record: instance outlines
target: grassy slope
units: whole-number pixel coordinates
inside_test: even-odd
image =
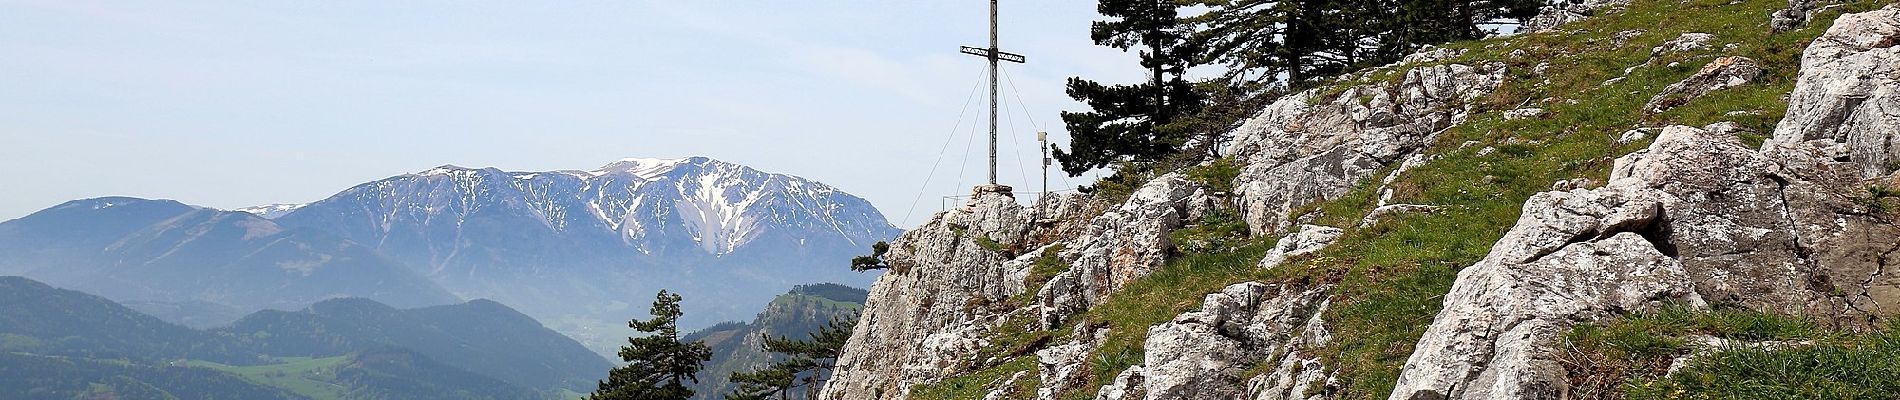
[[[212,368],[239,376],[252,382],[282,389],[316,400],[343,398],[347,388],[332,383],[335,379],[335,368],[348,361],[349,355],[321,358],[297,357],[282,357],[276,359],[277,363],[251,366],[234,366],[211,362],[194,360],[181,362],[188,366]]]
[[[1440,308],[1458,269],[1477,262],[1516,220],[1525,199],[1559,181],[1578,177],[1606,180],[1613,158],[1647,146],[1647,141],[1619,145],[1614,142],[1627,129],[1675,124],[1697,125],[1729,120],[1766,135],[1781,117],[1798,71],[1800,51],[1840,13],[1873,9],[1880,4],[1863,0],[1819,16],[1802,30],[1768,35],[1766,17],[1786,2],[1779,0],[1638,0],[1627,9],[1565,26],[1558,32],[1450,44],[1468,52],[1451,63],[1502,61],[1509,64],[1510,78],[1494,95],[1476,102],[1471,119],[1446,133],[1428,152],[1441,157],[1399,177],[1394,202],[1446,206],[1440,212],[1396,217],[1366,229],[1350,229],[1333,248],[1269,272],[1252,268],[1272,238],[1256,238],[1239,243],[1237,251],[1182,254],[1152,275],[1129,286],[1081,319],[1109,325],[1110,336],[1090,364],[1090,381],[1063,398],[1086,399],[1119,372],[1140,362],[1146,328],[1198,307],[1202,296],[1229,284],[1246,281],[1338,283],[1325,319],[1338,336],[1327,348],[1311,349],[1337,371],[1343,398],[1382,399],[1388,395],[1411,348]],[[1648,98],[1720,55],[1740,55],[1756,60],[1766,71],[1755,83],[1717,92],[1654,116],[1639,111]],[[1033,355],[1021,355],[958,377],[915,388],[915,398],[980,399],[984,384],[1006,378],[1016,370],[1033,369]],[[1320,214],[1317,224],[1352,228],[1374,205],[1377,179],[1341,197],[1309,207]],[[1650,49],[1685,32],[1714,33],[1711,49],[1670,54],[1649,61]],[[995,346],[1006,347],[1064,340],[1068,328],[1041,333],[1005,328]],[[1500,113],[1527,104],[1547,110],[1542,117],[1504,121]],[[1617,32],[1645,30],[1620,47],[1610,40]],[[1649,62],[1610,86],[1600,83],[1623,75],[1624,68]],[[1545,75],[1532,74],[1535,65],[1549,62]],[[1385,85],[1398,74],[1374,74]],[[1489,145],[1498,150],[1482,157],[1476,153]],[[1525,56],[1513,60],[1507,54],[1523,49]],[[1019,386],[1035,383],[1032,372]],[[1744,139],[1758,144],[1759,133]]]

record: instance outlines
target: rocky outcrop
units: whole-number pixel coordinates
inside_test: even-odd
[[[1760,152],[1739,145],[1732,125],[1713,124],[1707,130],[1674,125],[1663,130],[1649,148],[1617,159],[1610,181],[1603,189],[1540,193],[1525,203],[1523,216],[1483,261],[1461,272],[1444,306],[1407,361],[1391,399],[1563,398],[1568,394],[1564,369],[1553,360],[1556,339],[1573,324],[1671,302],[1694,307],[1716,302],[1861,326],[1879,325],[1900,312],[1900,277],[1886,272],[1900,260],[1900,229],[1887,216],[1862,204],[1863,187],[1893,173],[1895,121],[1900,121],[1899,71],[1900,5],[1844,17],[1804,52],[1803,67],[1786,116]]]
[[[1478,66],[1450,64],[1410,67],[1406,63],[1382,68],[1406,68],[1397,85],[1361,84],[1329,97],[1317,89],[1281,98],[1235,132],[1234,155],[1246,165],[1234,182],[1242,216],[1256,235],[1277,232],[1292,226],[1291,213],[1299,206],[1340,196],[1363,179],[1410,156],[1431,142],[1433,135],[1465,119],[1464,103],[1495,91],[1505,75],[1501,62]],[[1427,53],[1407,59],[1417,63],[1439,62],[1456,52]]]
[[[1644,106],[1644,110],[1651,113],[1658,113],[1681,105],[1715,91],[1745,84],[1760,76],[1763,70],[1752,60],[1741,57],[1730,56],[1718,58],[1706,65],[1693,75],[1667,87],[1649,100]]]
[[[1858,208],[1839,188],[1852,186],[1840,163],[1814,159],[1814,152],[1779,148],[1758,152],[1745,148],[1732,136],[1684,126],[1670,126],[1647,149],[1618,159],[1609,184],[1599,189],[1541,193],[1525,203],[1523,216],[1483,261],[1461,272],[1441,311],[1408,360],[1392,399],[1562,398],[1566,390],[1563,368],[1552,360],[1555,340],[1573,324],[1669,303],[1700,306],[1708,302],[1736,304],[1767,311],[1841,320],[1868,320],[1900,309],[1878,310],[1900,300],[1900,293],[1891,290],[1900,279],[1882,274],[1888,256],[1900,255],[1899,230]]]
[[[1775,129],[1774,142],[1788,145],[1817,139],[1845,145],[1850,149],[1845,159],[1859,166],[1862,177],[1869,178],[1887,175],[1900,167],[1900,6],[1889,6],[1880,10],[1840,16],[1827,32],[1813,42],[1803,53],[1800,76],[1790,97],[1786,116]]]
[[[1315,360],[1301,355],[1302,348],[1321,345],[1330,339],[1318,317],[1325,308],[1327,287],[1299,287],[1247,282],[1233,285],[1206,297],[1201,310],[1180,315],[1171,322],[1149,328],[1144,364],[1127,370],[1098,392],[1097,399],[1304,399],[1310,385],[1324,385],[1326,373]],[[1277,367],[1272,372],[1243,382],[1241,372],[1259,362],[1273,362]]]
[[[1277,267],[1289,258],[1318,251],[1333,243],[1344,233],[1343,229],[1333,227],[1310,225],[1302,225],[1299,231],[1282,238],[1267,253],[1257,265],[1264,269]]]
[[[1524,22],[1522,29],[1526,32],[1539,32],[1549,30],[1561,25],[1587,18],[1603,10],[1627,5],[1631,0],[1558,0],[1540,9],[1539,13],[1532,18]]]
[[[1166,174],[1143,185],[1121,206],[1093,219],[1079,238],[1071,242],[1060,257],[1070,264],[1070,269],[1055,276],[1036,295],[1044,328],[1055,328],[1075,314],[1085,311],[1125,285],[1159,268],[1173,247],[1168,234],[1216,206],[1205,186],[1187,179],[1179,174]]]
[[[1782,32],[1796,29],[1806,22],[1811,11],[1814,7],[1816,0],[1789,0],[1787,8],[1778,10],[1771,15],[1769,25],[1772,32]]]
[[[961,369],[960,358],[987,344],[983,336],[1006,318],[985,305],[998,303],[1025,290],[1018,270],[1027,267],[1027,262],[1010,263],[1005,253],[977,241],[978,236],[992,243],[1023,243],[1032,214],[1006,193],[979,192],[964,206],[944,212],[895,240],[886,259],[893,269],[872,285],[865,310],[839,359],[837,371],[822,397],[828,399],[875,399],[903,397],[912,385],[940,378]]]
[[[1461,272],[1444,306],[1407,361],[1391,399],[1563,398],[1568,395],[1564,369],[1552,359],[1557,338],[1573,324],[1673,302],[1695,307],[1714,301],[1777,313],[1801,315],[1853,325],[1875,325],[1900,312],[1900,276],[1885,273],[1900,256],[1900,227],[1859,201],[1864,180],[1892,173],[1894,121],[1900,120],[1894,89],[1900,82],[1893,65],[1894,45],[1900,41],[1900,5],[1843,18],[1803,54],[1803,70],[1786,117],[1760,152],[1741,146],[1731,125],[1711,125],[1714,131],[1675,125],[1664,129],[1649,148],[1617,159],[1609,183],[1600,189],[1541,193],[1525,203],[1523,216],[1483,261]]]

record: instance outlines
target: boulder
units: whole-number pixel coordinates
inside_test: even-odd
[[[1706,65],[1693,75],[1667,87],[1649,100],[1644,106],[1644,110],[1651,113],[1658,113],[1678,106],[1715,91],[1745,84],[1760,76],[1762,70],[1754,61],[1743,57],[1730,56],[1718,58]]]
[[[1842,16],[1803,52],[1800,75],[1790,97],[1786,115],[1776,128],[1772,141],[1779,146],[1792,146],[1812,139],[1847,145],[1852,151],[1845,158],[1860,167],[1861,177],[1870,178],[1887,175],[1900,166],[1900,5],[1890,5],[1879,10]]]
[[[1092,219],[1082,235],[1069,243],[1061,255],[1071,268],[1058,274],[1037,292],[1036,299],[1045,328],[1054,328],[1074,315],[1085,311],[1125,285],[1159,268],[1173,248],[1169,233],[1200,217],[1196,212],[1212,209],[1214,200],[1207,193],[1206,187],[1176,172],[1158,177],[1144,184],[1121,206]]]
[[[1247,389],[1240,378],[1240,373],[1252,364],[1266,360],[1277,352],[1283,354],[1302,343],[1300,329],[1311,324],[1323,307],[1327,286],[1307,288],[1247,282],[1233,285],[1206,297],[1201,310],[1182,314],[1170,322],[1150,327],[1144,346],[1146,350],[1142,373],[1147,399],[1247,399]]]

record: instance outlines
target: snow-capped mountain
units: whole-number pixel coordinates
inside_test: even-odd
[[[825,184],[702,157],[675,159],[623,159],[592,170],[523,172],[444,166],[362,184],[274,219],[281,225],[325,230],[369,246],[412,267],[466,298],[496,298],[576,336],[589,335],[559,322],[582,319],[603,328],[624,327],[624,320],[642,315],[654,292],[663,287],[686,295],[689,323],[744,318],[791,285],[827,281],[867,285],[874,276],[848,271],[849,257],[866,253],[871,243],[890,239],[900,232],[866,201]],[[615,329],[605,337],[625,337]]]
[[[270,204],[257,206],[238,208],[229,211],[243,212],[247,212],[266,219],[274,219],[282,216],[304,206],[306,204]]]

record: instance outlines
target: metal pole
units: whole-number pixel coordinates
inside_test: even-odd
[[[989,184],[997,184],[997,137],[998,115],[998,60],[1001,53],[998,44],[998,0],[990,0],[989,46],[990,54],[988,58],[989,68],[990,101],[989,138]]]

